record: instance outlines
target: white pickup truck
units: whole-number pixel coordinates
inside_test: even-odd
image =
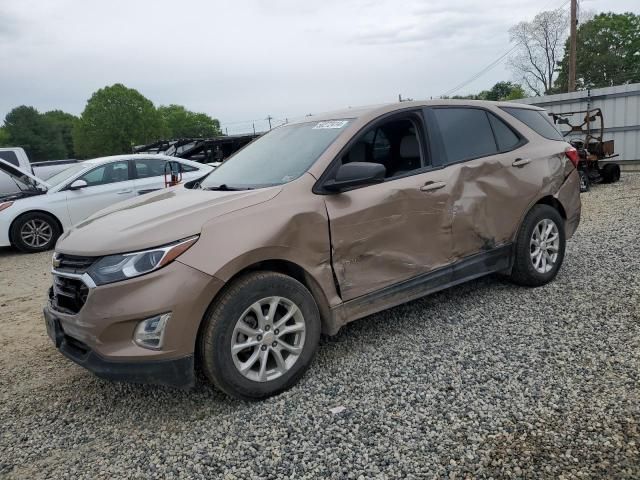
[[[32,173],[40,179],[45,180],[57,173],[65,169],[78,162],[77,160],[56,160],[40,162],[30,162],[26,153],[23,148],[17,147],[11,147],[7,148],[0,148],[0,159],[1,159],[21,169]],[[9,175],[0,170],[0,195],[18,192],[19,188]]]

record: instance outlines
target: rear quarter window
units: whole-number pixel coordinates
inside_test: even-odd
[[[506,112],[514,117],[526,125],[540,135],[550,140],[564,141],[564,137],[562,135],[553,124],[545,111],[513,107],[500,107]]]

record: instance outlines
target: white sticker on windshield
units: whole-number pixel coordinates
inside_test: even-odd
[[[334,120],[332,121],[322,121],[317,123],[313,128],[314,129],[339,129],[345,126],[348,122],[347,120]]]

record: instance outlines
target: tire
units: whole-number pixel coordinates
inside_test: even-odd
[[[29,212],[18,217],[11,226],[10,231],[10,236],[12,244],[20,251],[26,253],[31,253],[40,252],[52,249],[61,233],[61,230],[57,221],[53,216],[43,212]]]
[[[580,191],[581,193],[588,192],[590,188],[590,180],[587,173],[583,170],[579,170],[580,184]]]
[[[216,386],[229,395],[244,400],[258,400],[277,394],[293,386],[302,376],[310,365],[317,349],[320,337],[321,323],[318,308],[312,295],[300,282],[286,275],[274,272],[263,271],[247,274],[234,281],[210,307],[205,317],[198,341],[199,363],[205,376]],[[278,331],[278,322],[291,311],[296,311],[279,329],[296,330],[285,335]],[[245,349],[232,353],[232,344],[252,343]],[[263,319],[261,323],[252,307],[260,303]],[[268,316],[270,304],[276,304],[274,320]],[[285,345],[301,348],[297,355],[281,346]],[[241,374],[240,367],[252,364]],[[281,297],[278,304],[273,297]],[[276,351],[280,351],[278,364]]]
[[[564,228],[564,220],[556,209],[547,205],[535,205],[527,214],[518,233],[514,249],[514,261],[511,276],[511,281],[519,285],[533,287],[545,285],[554,279],[563,262],[565,252],[566,240]],[[537,231],[538,239],[540,239],[540,232],[549,228],[550,222],[553,224],[557,233],[557,240],[547,244],[548,240],[542,243],[543,248],[537,250],[547,251],[548,257],[542,253],[539,257],[535,254],[536,250],[534,231]],[[536,260],[540,257],[540,263],[536,266]],[[553,238],[553,232],[547,237]],[[545,267],[550,264],[550,269]]]
[[[613,183],[617,182],[620,178],[620,169],[619,165],[612,163],[608,163],[601,169],[601,173],[603,178],[603,183]]]

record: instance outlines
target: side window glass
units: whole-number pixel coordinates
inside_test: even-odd
[[[400,176],[422,168],[425,163],[422,158],[418,133],[419,126],[412,119],[397,119],[385,122],[370,129],[363,134],[342,158],[342,163],[359,162],[368,162],[384,164],[386,170],[386,178]]]
[[[502,152],[512,150],[520,143],[520,139],[513,130],[497,117],[492,114],[488,114],[491,125],[498,145],[498,149]]]
[[[100,166],[92,170],[80,178],[87,182],[88,186],[93,186],[119,182],[129,180],[128,167],[128,161],[123,161],[119,162],[115,162]]]
[[[452,107],[454,108],[433,108],[433,114],[439,128],[448,164],[494,154],[498,151],[488,117],[485,111],[481,109]]]
[[[7,162],[19,167],[19,161],[16,155],[13,151],[0,151],[0,158],[6,161]]]
[[[137,178],[146,178],[151,177],[160,176],[164,175],[164,170],[165,162],[161,160],[143,159],[135,159],[135,165]]]

